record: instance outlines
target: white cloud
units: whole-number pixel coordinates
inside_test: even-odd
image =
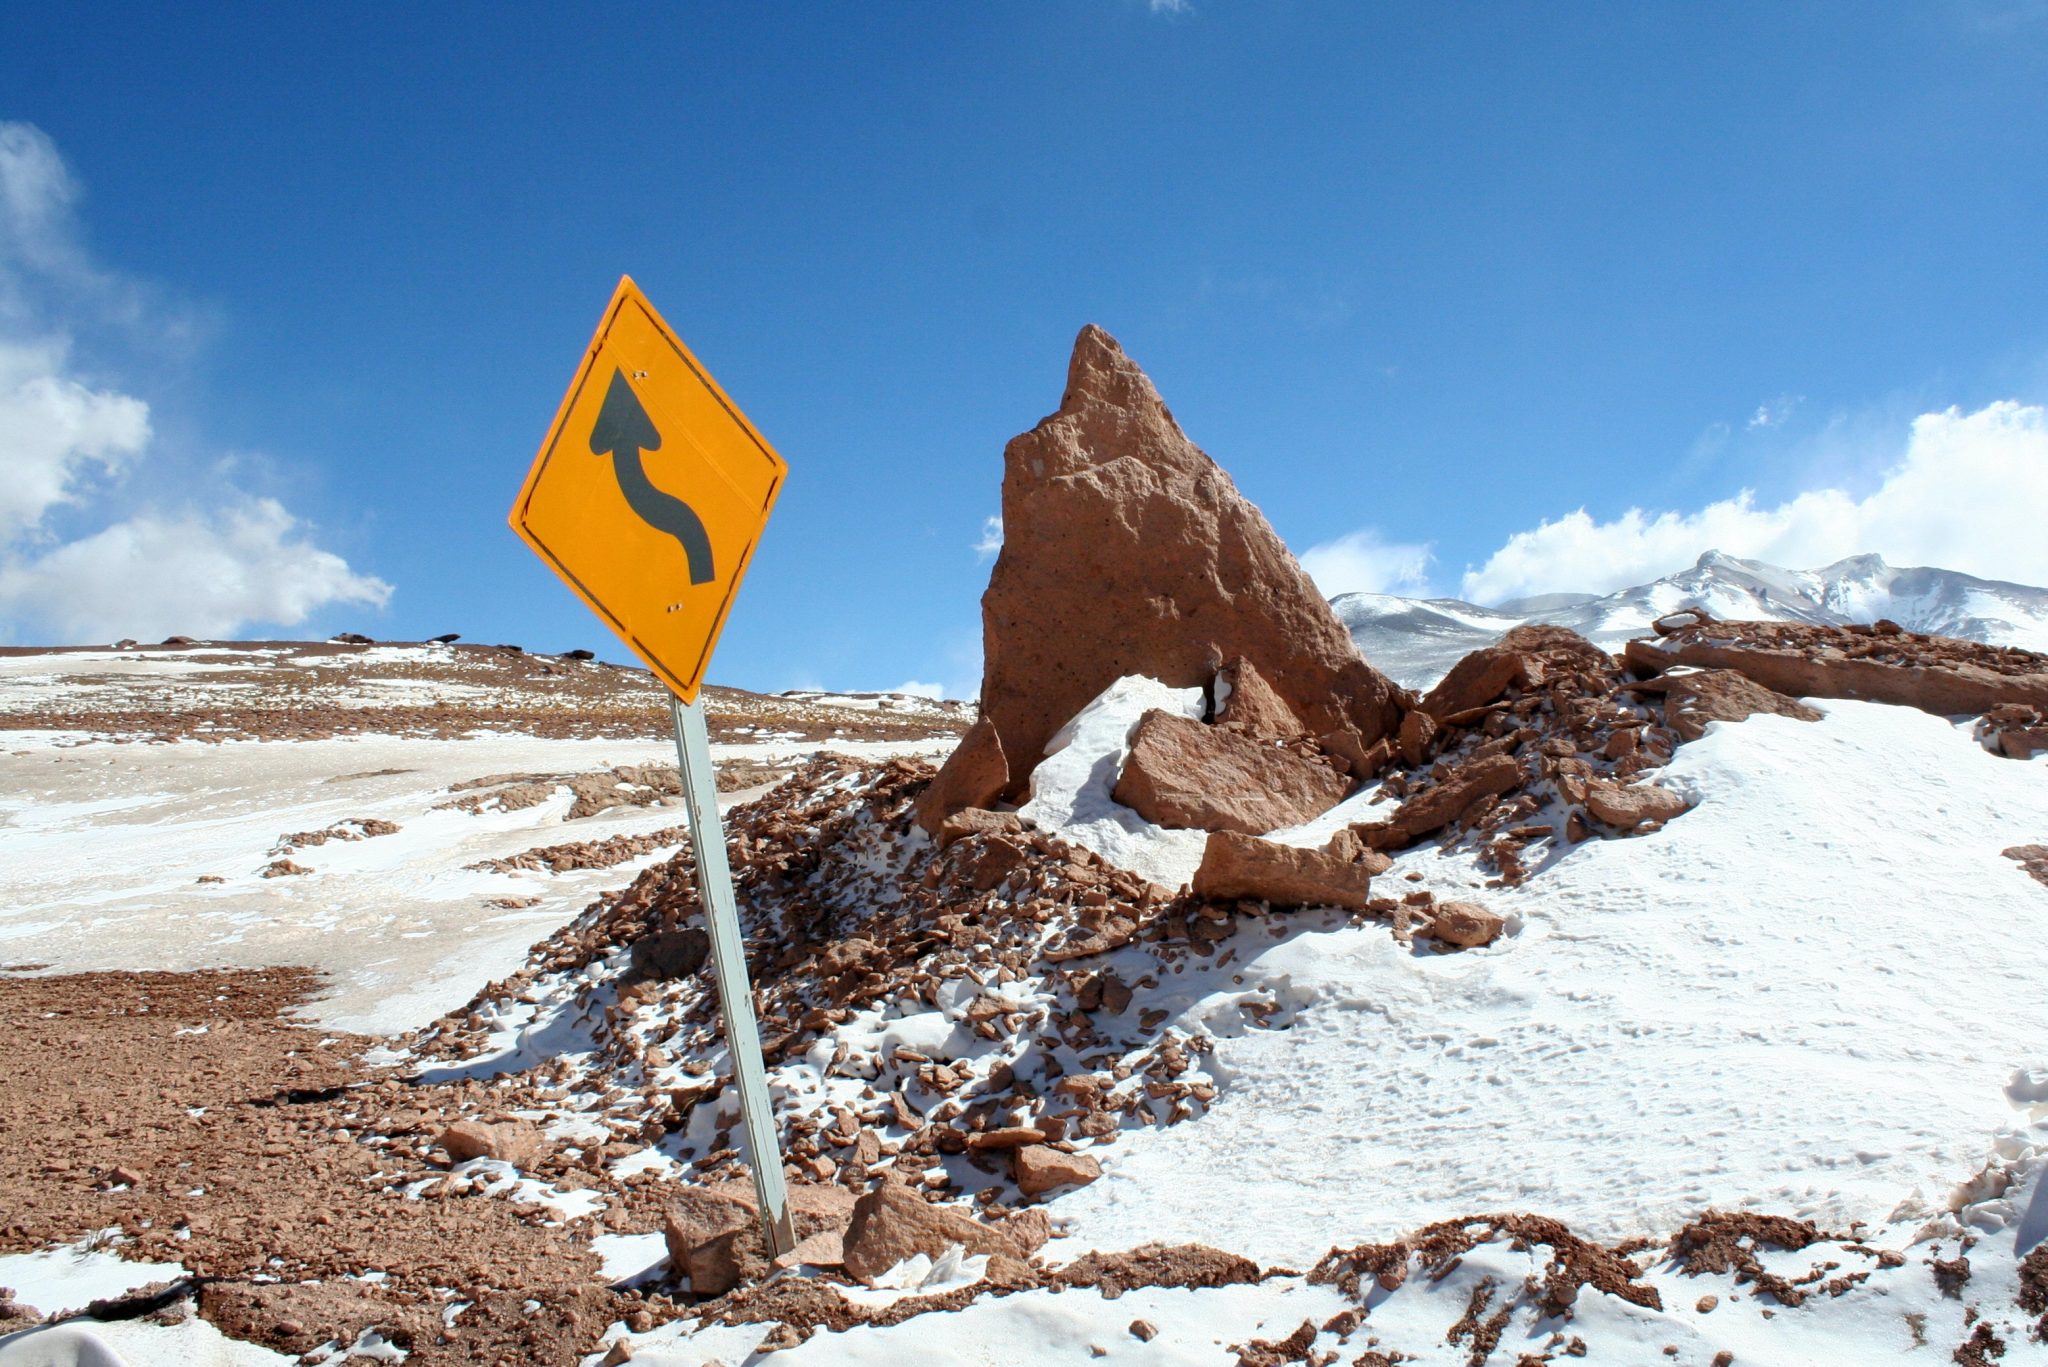
[[[1191,11],[1189,0],[1149,0],[1149,10],[1155,14],[1183,14]]]
[[[91,465],[111,476],[144,450],[150,436],[147,406],[137,399],[107,390],[93,390],[63,374],[64,348],[55,342],[13,343],[0,337],[0,546],[31,532],[51,509],[80,497],[79,481]]]
[[[1929,565],[1996,579],[2048,585],[2048,547],[2041,510],[2048,505],[2048,409],[2005,400],[1967,414],[1955,408],[1915,418],[1902,455],[1880,463],[1874,489],[1860,497],[1840,487],[1811,489],[1773,507],[1759,506],[1752,490],[1690,512],[1631,509],[1609,522],[1596,521],[1582,509],[1512,536],[1483,565],[1463,575],[1462,593],[1480,603],[1552,591],[1608,592],[1674,573],[1710,549],[1793,568],[1816,568],[1853,554],[1876,552],[1894,565]]]
[[[1302,566],[1326,598],[1352,592],[1424,594],[1428,592],[1428,571],[1433,559],[1432,544],[1386,542],[1376,529],[1368,528],[1313,547],[1299,557]]]
[[[907,680],[886,691],[894,693],[943,701],[946,695],[946,689],[942,684],[912,680]]]
[[[1000,516],[992,516],[985,519],[980,536],[972,547],[979,560],[987,560],[998,554],[1002,548],[1004,535],[1003,520]]]
[[[164,634],[230,635],[255,622],[294,627],[330,603],[383,606],[392,588],[308,541],[306,524],[273,499],[257,497],[230,481],[227,461],[201,474],[155,453],[160,482],[182,485],[195,507],[116,506],[122,479],[153,454],[148,403],[78,374],[68,336],[75,326],[109,325],[133,330],[154,323],[165,341],[182,340],[184,320],[147,315],[148,289],[96,267],[85,251],[73,215],[79,189],[49,138],[30,124],[0,122],[0,634],[20,638],[26,630],[71,640]],[[97,528],[63,541],[49,522],[59,508]]]
[[[67,640],[156,639],[173,632],[202,637],[227,637],[252,621],[296,625],[318,609],[338,602],[381,608],[392,593],[388,583],[353,572],[342,558],[304,541],[302,524],[274,500],[259,497],[220,512],[143,513],[61,545],[46,554],[0,566],[0,615],[28,617]]]

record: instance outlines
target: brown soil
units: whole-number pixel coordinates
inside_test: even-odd
[[[320,985],[310,971],[281,969],[187,974],[120,973],[0,980],[0,1151],[0,1251],[30,1251],[119,1227],[121,1255],[183,1264],[193,1276],[173,1297],[197,1295],[199,1312],[230,1335],[296,1353],[376,1327],[411,1349],[415,1363],[563,1362],[592,1349],[626,1303],[600,1283],[596,1259],[564,1230],[540,1224],[539,1209],[491,1199],[402,1200],[395,1181],[425,1175],[373,1136],[458,1103],[454,1088],[426,1094],[365,1072],[356,1061],[365,1040],[315,1032],[284,1016]],[[457,1299],[470,1305],[446,1325],[443,1311]],[[350,1280],[372,1270],[389,1274],[382,1284]]]

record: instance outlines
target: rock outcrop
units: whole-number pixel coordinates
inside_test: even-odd
[[[1309,733],[1362,752],[1399,727],[1403,692],[1360,657],[1350,636],[1259,511],[1237,491],[1228,476],[1181,431],[1148,378],[1107,333],[1091,324],[1077,337],[1059,410],[1006,446],[1002,504],[1005,540],[983,599],[984,665],[981,708],[1007,761],[1009,794],[1018,793],[1056,730],[1119,677],[1142,673],[1176,687],[1209,687],[1224,661],[1244,656]],[[987,773],[987,743],[964,744],[935,782],[946,803],[989,805],[964,772]]]
[[[1291,847],[1235,832],[1211,833],[1191,885],[1195,896],[1216,899],[1255,899],[1282,906],[1335,906],[1361,910],[1370,904],[1369,885],[1372,876],[1385,871],[1393,862],[1385,855],[1367,848],[1357,832],[1345,829],[1320,848]]]
[[[1856,699],[1910,706],[1942,717],[1984,713],[2008,704],[2048,708],[2048,657],[2022,650],[1906,632],[1891,623],[1837,627],[1785,622],[1732,622],[1707,619],[1674,626],[1657,639],[1636,639],[1626,645],[1626,662],[1639,673],[1658,674],[1676,664],[1732,671],[1787,696]]]
[[[1141,718],[1112,796],[1159,826],[1259,834],[1308,821],[1344,798],[1347,782],[1327,765],[1306,759],[1285,748],[1156,708]]]

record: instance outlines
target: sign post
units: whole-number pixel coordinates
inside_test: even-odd
[[[511,527],[668,687],[699,892],[742,1117],[742,1153],[752,1173],[770,1256],[790,1252],[795,1242],[721,820],[700,690],[711,655],[788,468],[627,278],[622,279],[510,513]]]

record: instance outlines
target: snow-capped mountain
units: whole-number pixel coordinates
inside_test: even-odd
[[[1828,624],[1861,623],[1888,617],[1910,630],[2048,652],[2048,589],[1984,579],[1940,568],[1889,566],[1876,554],[1857,555],[1818,569],[1797,571],[1708,550],[1689,570],[1607,595],[1550,594],[1486,608],[1454,599],[1415,599],[1359,593],[1338,596],[1332,605],[1369,660],[1405,686],[1426,688],[1462,656],[1523,621],[1562,625],[1610,648],[1647,631],[1656,617],[1693,605],[1719,618],[1781,620]]]

